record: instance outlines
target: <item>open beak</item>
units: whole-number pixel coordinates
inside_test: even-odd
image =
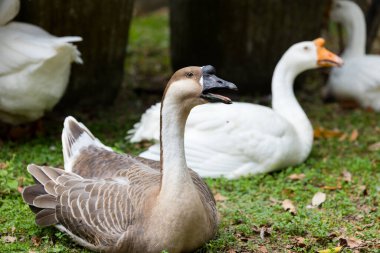
[[[230,104],[232,103],[231,99],[218,93],[220,92],[218,91],[229,90],[237,90],[237,89],[236,85],[230,82],[224,80],[220,78],[215,75],[215,69],[211,65],[207,65],[207,66],[202,67],[202,76],[203,88],[202,93],[200,97],[210,102],[221,102],[226,104]]]
[[[343,60],[338,56],[328,50],[324,47],[325,41],[323,38],[319,38],[313,41],[317,49],[317,59],[318,57],[317,64],[321,67],[339,67],[343,65]]]

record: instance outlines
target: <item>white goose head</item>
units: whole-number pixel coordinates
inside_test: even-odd
[[[227,97],[217,94],[219,90],[237,90],[237,87],[233,83],[223,80],[215,75],[215,68],[210,65],[200,67],[195,67],[197,66],[183,68],[175,72],[171,79],[169,81],[164,93],[163,100],[164,104],[175,103],[189,109],[197,105],[203,104],[207,102],[220,102],[228,104],[232,103],[230,99]]]
[[[354,3],[350,1],[342,0],[334,0],[332,4],[331,12],[330,13],[330,17],[333,21],[338,22],[340,22],[344,24],[350,24],[356,20],[353,20],[353,17],[357,17],[363,15],[359,7]]]
[[[293,70],[293,74],[296,75],[306,70],[321,67],[327,67],[340,66],[343,64],[343,60],[339,57],[328,50],[324,47],[325,39],[319,38],[313,41],[309,41],[297,43],[290,47],[282,57],[282,61],[286,61],[286,65]]]
[[[19,12],[20,4],[19,0],[0,0],[0,25],[4,25],[11,21],[18,13]]]

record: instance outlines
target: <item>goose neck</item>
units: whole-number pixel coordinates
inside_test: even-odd
[[[301,146],[301,156],[304,157],[308,155],[311,149],[313,137],[313,130],[310,121],[295,97],[293,89],[293,84],[296,77],[304,69],[298,69],[287,60],[285,59],[281,59],[274,72],[272,83],[272,107],[274,111],[280,115],[293,126]]]
[[[175,189],[181,189],[185,183],[191,179],[188,170],[185,158],[184,143],[184,131],[187,117],[188,117],[191,108],[187,108],[168,96],[162,101],[161,110],[160,139],[161,151],[161,157],[162,179],[161,192],[175,192]]]
[[[347,16],[342,22],[343,27],[346,29],[347,35],[347,44],[342,54],[342,59],[347,59],[352,57],[356,57],[365,55],[366,31],[366,27],[364,15],[358,6],[353,6],[357,8],[352,8],[347,14]]]

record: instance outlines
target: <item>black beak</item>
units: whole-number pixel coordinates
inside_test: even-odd
[[[220,78],[215,75],[215,69],[212,65],[202,66],[203,89],[202,91],[201,98],[202,98],[210,102],[220,102],[228,104],[231,104],[232,102],[230,98],[223,96],[217,93],[222,90],[237,90],[237,89],[236,85],[230,82],[224,80]]]

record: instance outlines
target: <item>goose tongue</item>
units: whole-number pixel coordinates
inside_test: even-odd
[[[203,88],[202,92],[201,97],[202,98],[210,102],[220,102],[228,104],[232,103],[231,99],[218,93],[221,91],[226,90],[237,90],[237,89],[236,85],[230,82],[224,80],[220,78],[215,75],[215,69],[212,65],[209,65],[202,67],[202,76]]]

